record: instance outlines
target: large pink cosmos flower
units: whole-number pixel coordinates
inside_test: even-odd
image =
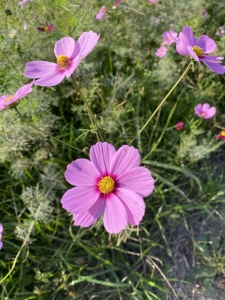
[[[216,108],[214,107],[209,107],[211,106],[207,103],[201,104],[201,103],[196,106],[195,105],[194,111],[195,109],[195,114],[202,118],[207,119],[212,118],[216,113]]]
[[[3,246],[3,242],[1,240],[2,238],[3,226],[0,222],[0,250],[1,250]]]
[[[144,167],[140,167],[140,156],[138,150],[131,146],[124,145],[116,150],[112,144],[99,142],[90,148],[90,161],[86,159],[78,159],[69,164],[65,173],[66,180],[71,184],[76,186],[65,193],[61,201],[62,205],[68,212],[72,213],[75,224],[84,227],[89,227],[98,219],[101,214],[103,215],[103,221],[105,229],[110,233],[117,233],[126,228],[126,224],[137,225],[141,221],[145,211],[145,204],[142,198],[151,194],[154,188],[154,181],[149,170]]]
[[[184,26],[181,33],[180,32],[179,37],[178,39],[174,39],[176,43],[176,49],[179,54],[184,55],[189,55],[195,60],[199,63],[202,62],[213,71],[216,73],[220,74],[224,74],[225,72],[225,68],[221,63],[222,59],[223,61],[223,57],[215,56],[209,56],[208,54],[215,51],[216,49],[216,44],[213,39],[210,38],[206,35],[202,35],[197,40],[194,36],[191,28],[187,26]]]
[[[54,52],[57,59],[57,63],[53,63],[44,61],[33,61],[26,64],[25,69],[25,76],[29,78],[40,78],[34,82],[35,85],[46,86],[53,86],[58,84],[63,81],[64,77],[70,77],[75,70],[78,66],[82,59],[86,57],[93,49],[96,45],[99,39],[99,35],[95,32],[89,31],[82,34],[76,44],[73,38],[69,37],[65,37],[56,42],[54,49]]]
[[[0,110],[2,110],[8,107],[13,106],[13,103],[17,102],[19,100],[24,97],[28,94],[32,92],[32,85],[35,83],[33,82],[29,84],[27,84],[18,89],[14,95],[10,95],[6,94],[0,97]]]

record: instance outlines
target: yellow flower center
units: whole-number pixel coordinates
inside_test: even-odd
[[[97,184],[100,192],[104,194],[106,194],[111,193],[114,189],[115,183],[114,178],[113,180],[110,176],[106,176],[102,178]]]
[[[71,62],[69,58],[68,57],[63,55],[59,55],[57,58],[57,63],[59,67],[60,70],[64,70],[68,68]]]
[[[11,95],[9,96],[3,100],[5,101],[3,102],[7,102],[11,100],[14,96],[15,95]]]
[[[192,48],[195,53],[196,53],[198,57],[202,57],[204,54],[203,50],[201,50],[203,49],[198,46],[195,46]]]
[[[225,131],[222,131],[221,134],[221,136],[225,136]]]

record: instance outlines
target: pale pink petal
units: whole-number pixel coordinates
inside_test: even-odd
[[[123,204],[117,196],[111,193],[107,196],[105,204],[105,209],[103,213],[103,218],[104,226],[107,231],[108,232],[112,234],[116,234],[125,229],[128,222],[127,212],[126,209]]]
[[[138,166],[140,165],[140,155],[137,149],[136,149],[132,146],[124,145],[118,149],[114,156],[111,164],[111,168],[110,173],[116,176],[116,177],[122,174],[123,172]]]
[[[194,47],[197,43],[197,41],[193,34],[193,33],[192,29],[188,26],[184,26],[182,29],[181,36],[179,36],[179,39],[182,39],[183,43],[186,43],[186,45]]]
[[[219,63],[217,62],[210,62],[203,59],[200,60],[209,68],[214,72],[218,74],[224,74],[225,72],[225,67]]]
[[[81,59],[82,59],[88,55],[91,52],[98,42],[100,35],[92,31],[88,31],[90,32],[84,32],[80,37],[77,42],[79,44],[80,48],[80,53]]]
[[[189,55],[189,52],[187,48],[187,47],[188,46],[181,41],[179,39],[176,45],[176,51],[181,55]]]
[[[66,70],[61,71],[57,70],[55,72],[50,74],[47,76],[46,76],[34,81],[35,86],[36,85],[43,86],[53,86],[57,85],[62,82],[65,77],[66,72],[64,71]]]
[[[205,54],[214,52],[215,51],[217,46],[216,45],[215,41],[207,36],[208,35],[202,35],[204,36],[200,36],[197,42],[197,46],[201,47],[203,50]]]
[[[77,159],[67,166],[67,169],[65,173],[65,177],[68,182],[73,185],[78,186],[96,186],[97,182],[97,180],[100,176],[100,173],[98,173],[93,165],[89,160],[85,159]]]
[[[110,169],[110,164],[114,155],[116,152],[114,146],[106,142],[102,143],[103,142],[98,142],[93,146],[91,147],[90,152],[90,158],[95,167],[101,175],[102,176],[104,176],[109,175]]]
[[[96,222],[100,215],[104,210],[105,204],[105,197],[101,197],[101,195],[99,198],[89,210],[81,214],[74,214],[73,219],[75,221],[75,225],[85,227],[89,227],[94,223]]]
[[[3,242],[1,240],[0,242],[0,250],[1,250],[3,246]]]
[[[213,117],[216,113],[216,108],[215,107],[211,107],[207,112],[206,117],[205,115],[205,119],[208,119]]]
[[[80,60],[79,56],[73,60],[70,65],[65,71],[66,72],[66,76],[67,78],[71,76],[78,66],[80,62]]]
[[[190,46],[186,47],[188,48],[189,53],[191,57],[199,63],[200,63],[200,60],[196,53],[193,51],[192,47],[188,47]]]
[[[196,114],[200,117],[201,117],[202,109],[202,104],[198,104],[197,107],[196,105],[194,109]]]
[[[33,62],[28,62],[25,66],[25,71],[24,75],[29,78],[35,78],[33,79],[44,77],[42,76],[46,76],[56,71],[58,68],[57,64],[49,62],[43,61],[31,61]]]
[[[3,226],[0,222],[0,233],[4,232],[3,231]]]
[[[117,188],[115,192],[116,195],[120,200],[123,204],[126,209],[128,218],[128,223],[132,225],[138,225],[142,219],[144,215],[146,206],[142,197],[134,192],[129,190],[130,189]]]
[[[201,60],[205,60],[203,61],[208,62],[221,63],[221,61],[225,58],[223,57],[215,56],[209,55],[211,56],[205,55],[203,59]]]
[[[62,205],[64,209],[65,209],[69,212],[75,214],[82,214],[88,210],[96,202],[100,195],[100,193],[93,187],[74,187],[76,188],[69,189],[63,196],[61,200]]]
[[[72,55],[74,51],[75,46],[75,42],[73,38],[69,37],[64,37],[55,43],[54,52],[56,57],[60,56],[58,55],[63,55],[69,57],[67,58],[71,58]]]
[[[129,189],[139,194],[140,196],[145,197],[151,194],[154,188],[154,180],[151,175],[151,173],[147,168],[143,167],[136,167],[126,171],[117,177],[117,183],[119,188],[122,188]]]
[[[28,84],[27,84],[23,86],[17,90],[14,96],[14,101],[15,101],[24,97],[28,94],[32,92],[32,88],[33,82]]]
[[[210,106],[208,103],[204,103],[202,106],[202,110],[203,112],[207,112],[209,110]]]

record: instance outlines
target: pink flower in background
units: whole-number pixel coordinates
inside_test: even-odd
[[[43,27],[40,27],[36,28],[40,31],[45,32],[52,32],[54,30],[55,26],[51,23],[46,22]]]
[[[184,123],[180,121],[176,123],[176,129],[179,131],[183,129],[185,125],[184,124]]]
[[[172,30],[170,30],[168,31],[163,33],[162,35],[163,39],[163,43],[167,44],[168,46],[175,42],[176,39],[178,34]]]
[[[0,97],[0,110],[2,110],[8,107],[13,106],[13,103],[17,102],[19,100],[24,97],[28,94],[32,92],[32,85],[35,83],[33,82],[29,84],[27,84],[18,89],[14,95],[10,95],[6,94]]]
[[[161,58],[165,56],[167,54],[168,48],[164,46],[160,46],[155,53],[156,56]]]
[[[28,3],[34,1],[32,0],[23,0],[17,3],[22,7],[20,8],[24,8],[24,5]]]
[[[220,37],[224,35],[225,35],[225,26],[221,26],[221,28],[220,26],[216,32],[216,35]]]
[[[103,19],[106,12],[106,7],[105,6],[101,6],[103,7],[98,11],[100,12],[96,15],[96,19],[101,20]]]
[[[68,182],[76,187],[69,189],[62,198],[61,202],[63,207],[69,212],[73,214],[75,225],[85,227],[90,227],[102,214],[105,229],[110,233],[118,233],[126,228],[127,224],[138,225],[144,216],[145,208],[145,204],[142,198],[151,194],[154,188],[154,180],[151,175],[150,171],[146,168],[140,166],[140,156],[138,150],[131,146],[124,145],[116,150],[112,144],[99,142],[90,148],[90,161],[86,159],[78,159],[69,164],[65,173],[65,177]]]
[[[215,56],[209,56],[208,53],[214,52],[216,49],[216,43],[210,38],[206,35],[202,35],[197,40],[194,36],[191,28],[187,26],[184,26],[181,33],[180,32],[179,37],[176,43],[176,49],[179,54],[184,55],[189,55],[195,60],[199,63],[202,62],[213,71],[216,73],[220,74],[224,74],[225,72],[225,68],[221,63],[222,59],[223,61],[223,57]]]
[[[147,1],[151,4],[155,4],[158,3],[159,0],[149,0]]]
[[[220,134],[216,136],[216,139],[219,140],[220,139],[225,140],[225,130],[223,130],[223,132],[222,130]]]
[[[90,31],[82,33],[76,44],[73,38],[69,37],[65,37],[56,42],[54,49],[54,52],[57,59],[57,63],[53,63],[45,61],[36,61],[28,62],[25,67],[25,71],[24,75],[29,78],[40,78],[34,82],[35,85],[46,86],[54,86],[62,82],[65,77],[69,78],[79,65],[82,59],[84,58],[91,52],[98,42],[100,35],[94,32]]]
[[[211,106],[207,103],[201,104],[201,103],[196,106],[195,105],[194,111],[195,109],[195,114],[202,118],[207,119],[212,118],[216,113],[216,108],[214,107],[209,107]]]
[[[1,240],[2,238],[3,226],[0,222],[0,250],[1,250],[3,246],[3,242]]]
[[[115,7],[117,7],[121,4],[122,0],[117,0],[114,4],[112,8],[115,9],[117,8]]]

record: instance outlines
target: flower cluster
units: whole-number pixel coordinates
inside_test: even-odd
[[[156,56],[161,58],[165,56],[167,53],[169,46],[174,43],[176,38],[177,38],[177,33],[172,30],[168,30],[170,31],[165,32],[162,34],[163,40],[160,46],[155,53]]]
[[[3,226],[0,222],[0,251],[2,249],[3,245],[3,243],[1,239],[2,239]]]

